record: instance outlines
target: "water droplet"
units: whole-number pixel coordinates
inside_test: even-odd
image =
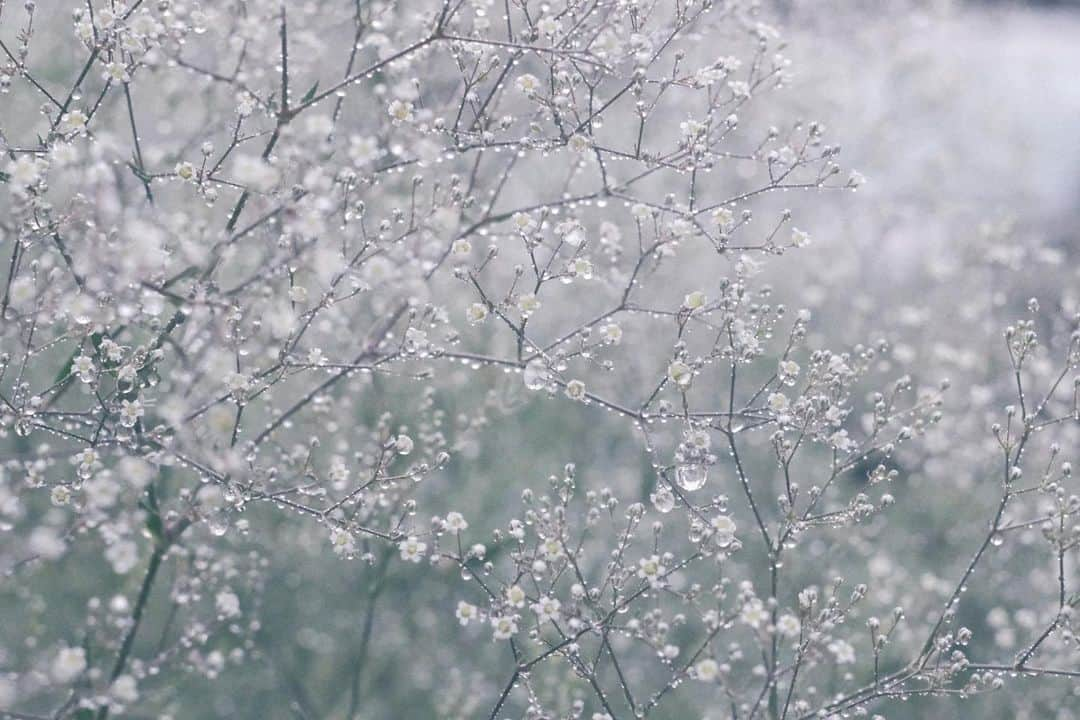
[[[698,463],[687,463],[678,466],[676,470],[676,480],[679,486],[685,490],[690,491],[695,491],[701,488],[706,483],[708,470],[705,464]]]

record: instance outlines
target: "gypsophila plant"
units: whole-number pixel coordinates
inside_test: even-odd
[[[970,381],[950,416],[950,382],[872,325],[860,343],[826,343],[784,270],[816,251],[814,231],[783,205],[796,193],[843,213],[843,196],[862,184],[820,122],[785,116],[781,99],[791,77],[783,39],[759,6],[719,0],[362,0],[314,3],[268,0],[0,3],[0,532],[0,716],[14,718],[245,717],[809,720],[813,718],[894,717],[961,698],[1029,692],[1065,707],[1080,678],[1079,498],[1072,474],[1080,416],[1080,319],[1069,299],[1044,312],[1034,300],[997,334],[1004,341],[967,364],[993,367],[995,378]],[[294,619],[301,610],[331,623],[321,630]],[[976,252],[971,264],[1005,262]]]

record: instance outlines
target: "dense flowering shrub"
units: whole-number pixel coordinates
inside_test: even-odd
[[[786,279],[783,263],[814,253],[814,231],[783,206],[796,191],[843,213],[844,194],[863,184],[819,121],[765,118],[790,76],[782,38],[759,8],[708,0],[622,0],[281,3],[255,0],[208,4],[136,0],[48,8],[0,2],[0,125],[3,279],[0,378],[2,597],[0,716],[61,718],[238,716],[535,718],[828,718],[903,715],[913,703],[1039,688],[1038,700],[1064,707],[1080,673],[1075,619],[1079,505],[1070,464],[1077,440],[1080,350],[1075,298],[1043,312],[1036,300],[999,332],[999,347],[955,365],[1000,368],[1000,380],[934,377],[940,363],[886,339],[872,317],[861,343],[828,346]],[[311,682],[284,658],[295,644],[315,658],[340,649],[347,657]],[[988,225],[979,237],[1000,252],[971,259],[1000,268],[1017,244],[1007,225]],[[339,625],[293,628],[285,596],[294,593]],[[229,679],[257,666],[262,679],[249,685],[285,700],[244,705]],[[375,604],[384,592],[398,599],[397,636],[380,638]],[[942,497],[981,518],[964,529],[934,511]],[[993,286],[975,271],[951,288],[975,299]],[[315,591],[279,564],[318,564]],[[937,531],[940,552],[928,559],[922,539]],[[1061,265],[1052,248],[1035,248],[1050,267]]]

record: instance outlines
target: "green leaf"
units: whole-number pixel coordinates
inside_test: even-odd
[[[318,81],[306,92],[301,101],[301,104],[305,104],[310,101],[314,98],[316,93],[319,86],[319,82]]]

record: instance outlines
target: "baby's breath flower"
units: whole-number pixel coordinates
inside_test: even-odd
[[[400,555],[403,560],[416,563],[420,562],[427,548],[426,543],[422,542],[415,536],[411,536],[399,543],[398,547]]]
[[[835,639],[828,645],[828,649],[834,656],[837,663],[842,665],[855,663],[856,655],[854,647],[846,641],[841,639]]]
[[[666,568],[661,564],[660,557],[654,554],[648,558],[643,558],[639,560],[638,577],[643,579],[653,588],[661,587],[664,582],[664,575]]]
[[[565,391],[567,397],[573,400],[580,401],[586,399],[586,386],[581,380],[571,380],[566,384]]]
[[[622,328],[616,323],[609,323],[602,325],[599,329],[600,335],[604,342],[609,344],[616,345],[621,342],[623,335]]]
[[[478,611],[476,606],[464,601],[459,601],[455,613],[456,618],[461,626],[467,626],[471,621],[477,617]]]
[[[513,607],[518,608],[523,607],[526,601],[526,594],[522,587],[516,584],[506,589],[505,595],[507,604]]]
[[[559,600],[546,596],[544,596],[531,606],[537,617],[537,622],[541,624],[551,621],[557,620],[560,616],[560,612],[561,604]]]
[[[788,638],[795,638],[799,637],[801,630],[801,623],[796,615],[785,613],[778,618],[776,625],[777,632],[782,636]]]
[[[713,682],[719,677],[719,665],[715,659],[711,658],[705,658],[694,664],[694,673],[697,679],[706,682]]]
[[[85,131],[89,117],[80,109],[77,108],[63,114],[58,128],[65,134],[79,134]]]
[[[144,408],[140,400],[136,399],[132,401],[123,400],[120,412],[121,424],[127,427],[133,427],[145,413]]]
[[[71,682],[83,673],[87,666],[86,651],[80,647],[65,647],[58,652],[51,666],[51,674],[54,680],[63,684]]]
[[[487,319],[489,312],[487,306],[482,303],[476,302],[477,303],[472,303],[467,307],[465,312],[467,321],[472,324],[478,324]]]
[[[494,616],[489,620],[493,629],[493,639],[497,641],[510,639],[518,632],[517,619],[513,616]]]
[[[683,303],[683,307],[691,311],[703,308],[707,304],[708,299],[705,293],[699,290],[695,290],[685,296]]]
[[[356,551],[355,541],[351,533],[344,529],[336,526],[330,533],[330,543],[335,553],[339,555],[350,555]]]
[[[452,511],[446,515],[445,522],[446,529],[455,535],[460,533],[468,528],[468,524],[463,516],[460,512]]]
[[[689,386],[693,378],[693,374],[691,368],[685,363],[681,361],[675,361],[669,364],[667,375],[678,387],[685,388]]]
[[[532,95],[540,90],[540,83],[537,77],[529,73],[526,73],[516,77],[515,84],[518,90],[528,95]]]
[[[387,112],[395,123],[401,123],[410,122],[413,118],[413,106],[411,102],[404,101],[399,99],[395,99],[389,104]]]
[[[528,317],[536,312],[540,308],[541,304],[536,295],[532,293],[528,293],[520,296],[517,303],[517,306],[523,317]]]
[[[68,504],[71,500],[72,494],[70,488],[64,485],[57,485],[52,488],[50,495],[51,503],[57,506],[63,506]]]
[[[760,627],[768,621],[769,617],[769,613],[764,604],[759,598],[752,598],[744,604],[740,612],[740,618],[742,622],[755,629]]]
[[[531,214],[524,212],[517,212],[512,216],[511,221],[517,231],[523,234],[528,234],[534,231],[539,226]]]

